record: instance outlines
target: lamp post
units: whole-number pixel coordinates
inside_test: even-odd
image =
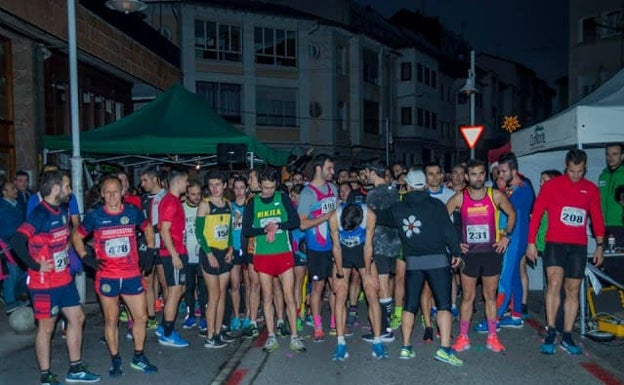
[[[74,193],[80,213],[84,213],[83,194],[82,166],[83,162],[81,157],[80,140],[80,127],[79,110],[78,87],[77,43],[76,32],[76,0],[67,0],[68,30],[69,72],[70,100],[71,122],[72,146],[71,171],[72,177],[72,189]],[[84,272],[76,275],[76,286],[82,303],[84,303],[86,298],[86,280]]]
[[[475,51],[471,49],[470,56],[470,68],[468,71],[468,77],[464,86],[459,91],[466,93],[470,98],[470,126],[475,126],[475,98],[478,91],[476,87],[475,62]],[[474,159],[475,155],[474,146],[470,150],[470,159]]]

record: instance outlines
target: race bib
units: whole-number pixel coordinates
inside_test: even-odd
[[[270,217],[268,218],[264,218],[260,220],[260,226],[263,228],[267,226],[271,222],[276,224],[281,223],[281,218],[279,217]],[[282,233],[282,229],[278,229],[276,233]]]
[[[336,210],[336,199],[333,197],[329,198],[327,198],[323,199],[320,203],[321,207],[321,212],[322,214],[326,214]]]
[[[565,206],[562,209],[560,217],[560,221],[565,225],[575,227],[581,227],[585,226],[586,210],[574,207]]]
[[[214,236],[215,240],[227,240],[228,238],[229,230],[229,226],[225,225],[217,225],[214,230]]]
[[[123,237],[121,238],[117,238],[105,241],[105,247],[106,255],[111,258],[120,258],[127,257],[130,253],[130,239],[127,237]]]
[[[471,244],[488,243],[490,242],[490,236],[489,225],[486,224],[482,225],[467,225],[466,228],[467,239],[467,243]]]
[[[341,244],[348,248],[352,248],[360,245],[361,244],[360,239],[359,237],[351,237],[347,238],[341,238],[340,240]]]
[[[54,266],[54,270],[57,272],[61,272],[65,270],[67,266],[68,262],[68,257],[67,252],[68,251],[64,250],[59,252],[53,253]]]

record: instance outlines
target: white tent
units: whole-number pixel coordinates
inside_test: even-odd
[[[584,147],[594,145],[599,145],[611,142],[624,142],[624,68],[592,93],[584,98],[574,105],[546,120],[540,123],[512,134],[511,138],[512,148],[515,153],[519,157],[538,152],[575,147]]]

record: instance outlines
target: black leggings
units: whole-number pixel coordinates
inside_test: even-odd
[[[201,311],[201,315],[200,318],[205,318],[205,308],[207,301],[207,295],[202,273],[199,263],[188,263],[187,266],[186,276],[185,303],[190,309],[190,314],[194,314],[196,290],[197,288],[197,295]]]
[[[450,267],[443,267],[443,268],[424,270],[410,270],[406,271],[405,280],[405,304],[403,310],[415,314],[419,309],[421,293],[425,281],[428,283],[432,291],[436,306],[439,311],[450,311],[451,307],[451,281],[452,277]]]

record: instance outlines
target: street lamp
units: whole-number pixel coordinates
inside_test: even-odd
[[[471,49],[470,56],[470,68],[468,71],[468,77],[464,86],[460,90],[460,92],[465,93],[470,97],[470,126],[475,126],[475,98],[478,91],[476,87],[475,62],[475,51]],[[473,159],[475,158],[475,152],[473,146],[470,150],[470,158]]]

